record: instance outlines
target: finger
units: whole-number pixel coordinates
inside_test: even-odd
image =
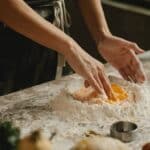
[[[144,70],[142,65],[140,61],[136,56],[135,58],[131,60],[131,65],[133,70],[134,68],[134,71],[137,82],[142,83],[146,80],[146,78]]]
[[[99,73],[99,77],[101,78],[101,82],[105,91],[105,92],[108,97],[108,98],[113,99],[115,98],[114,93],[113,95],[113,90],[112,90],[110,82],[108,78],[105,74],[106,73]]]
[[[86,88],[90,86],[89,82],[87,81],[89,80],[85,80],[84,83],[84,85]]]
[[[137,68],[136,71],[135,76],[138,82],[138,83],[142,83],[146,80],[146,76],[142,68]]]
[[[132,82],[136,83],[136,78],[134,72],[129,68],[131,67],[127,66],[126,67],[124,70],[128,76],[129,80]]]
[[[136,43],[130,43],[129,46],[129,48],[135,52],[137,54],[144,53],[144,50],[139,47]]]
[[[131,52],[130,50],[130,54],[131,58],[129,64],[130,68],[133,70],[136,81],[136,82],[143,83],[145,80],[146,79],[144,71],[142,64],[139,59],[132,50]]]
[[[119,68],[119,72],[124,79],[126,80],[126,76],[121,68],[120,70]]]
[[[106,93],[102,83],[101,80],[101,79],[98,73],[97,74],[95,77],[96,80],[98,84],[101,88],[102,89],[102,93],[105,97],[106,99],[107,97],[107,93]]]
[[[132,73],[130,75],[132,79],[136,84],[137,82],[137,81],[135,73],[135,69],[130,65],[128,65],[128,70]]]
[[[103,89],[104,88],[100,86],[97,82],[98,82],[93,75],[90,75],[88,81],[93,88],[99,93],[105,95],[106,95]]]
[[[120,68],[122,69],[119,69],[119,71],[122,76],[125,80],[129,81],[129,80],[128,76],[124,70],[125,69]]]

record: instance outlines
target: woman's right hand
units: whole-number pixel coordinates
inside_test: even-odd
[[[103,64],[101,63],[97,60],[92,57],[88,54],[77,44],[76,44],[71,47],[70,53],[65,54],[66,59],[71,66],[74,70],[74,71],[80,75],[85,78],[90,85],[97,91],[102,94],[110,98],[113,98],[113,95],[110,83],[108,78],[105,73]]]

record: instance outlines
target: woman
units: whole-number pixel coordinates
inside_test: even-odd
[[[79,74],[85,78],[90,85],[94,87],[97,91],[110,97],[112,96],[112,92],[109,81],[105,73],[103,64],[96,60],[88,54],[70,37],[49,22],[44,19],[39,15],[29,6],[22,0],[0,0],[0,20],[8,26],[17,32],[18,32],[36,42],[48,48],[54,49],[54,50],[63,55],[72,68]],[[84,0],[78,0],[79,5],[84,18],[95,41],[99,52],[101,55],[115,67],[116,67],[123,77],[127,80],[131,79],[136,82],[142,82],[146,79],[140,62],[136,55],[143,52],[135,43],[130,42],[118,37],[113,36],[109,30],[104,15],[101,4],[99,0],[86,0],[86,4]]]

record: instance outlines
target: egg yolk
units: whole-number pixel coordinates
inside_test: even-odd
[[[113,93],[113,98],[110,99],[110,98],[106,100],[107,99],[102,98],[100,94],[91,87],[83,87],[75,92],[73,95],[73,97],[77,100],[81,101],[82,102],[96,103],[98,104],[102,102],[103,100],[108,103],[112,104],[123,101],[124,100],[128,98],[128,94],[127,93],[120,85],[113,83],[112,82],[111,86]]]
[[[115,97],[115,99],[108,99],[108,102],[110,103],[119,102],[117,101],[122,101],[128,98],[128,94],[127,93],[123,88],[118,85],[114,83],[111,84],[111,85],[113,92],[113,93]]]

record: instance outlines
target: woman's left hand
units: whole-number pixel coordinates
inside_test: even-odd
[[[140,48],[139,48],[137,44],[133,43],[118,37],[117,37],[110,34],[106,36],[105,36],[103,40],[97,44],[99,45],[97,46],[100,53],[105,59],[115,67],[126,80],[131,80],[135,82],[142,83],[144,82],[146,78],[143,69],[143,67],[139,59],[136,55],[144,52],[145,51]]]

